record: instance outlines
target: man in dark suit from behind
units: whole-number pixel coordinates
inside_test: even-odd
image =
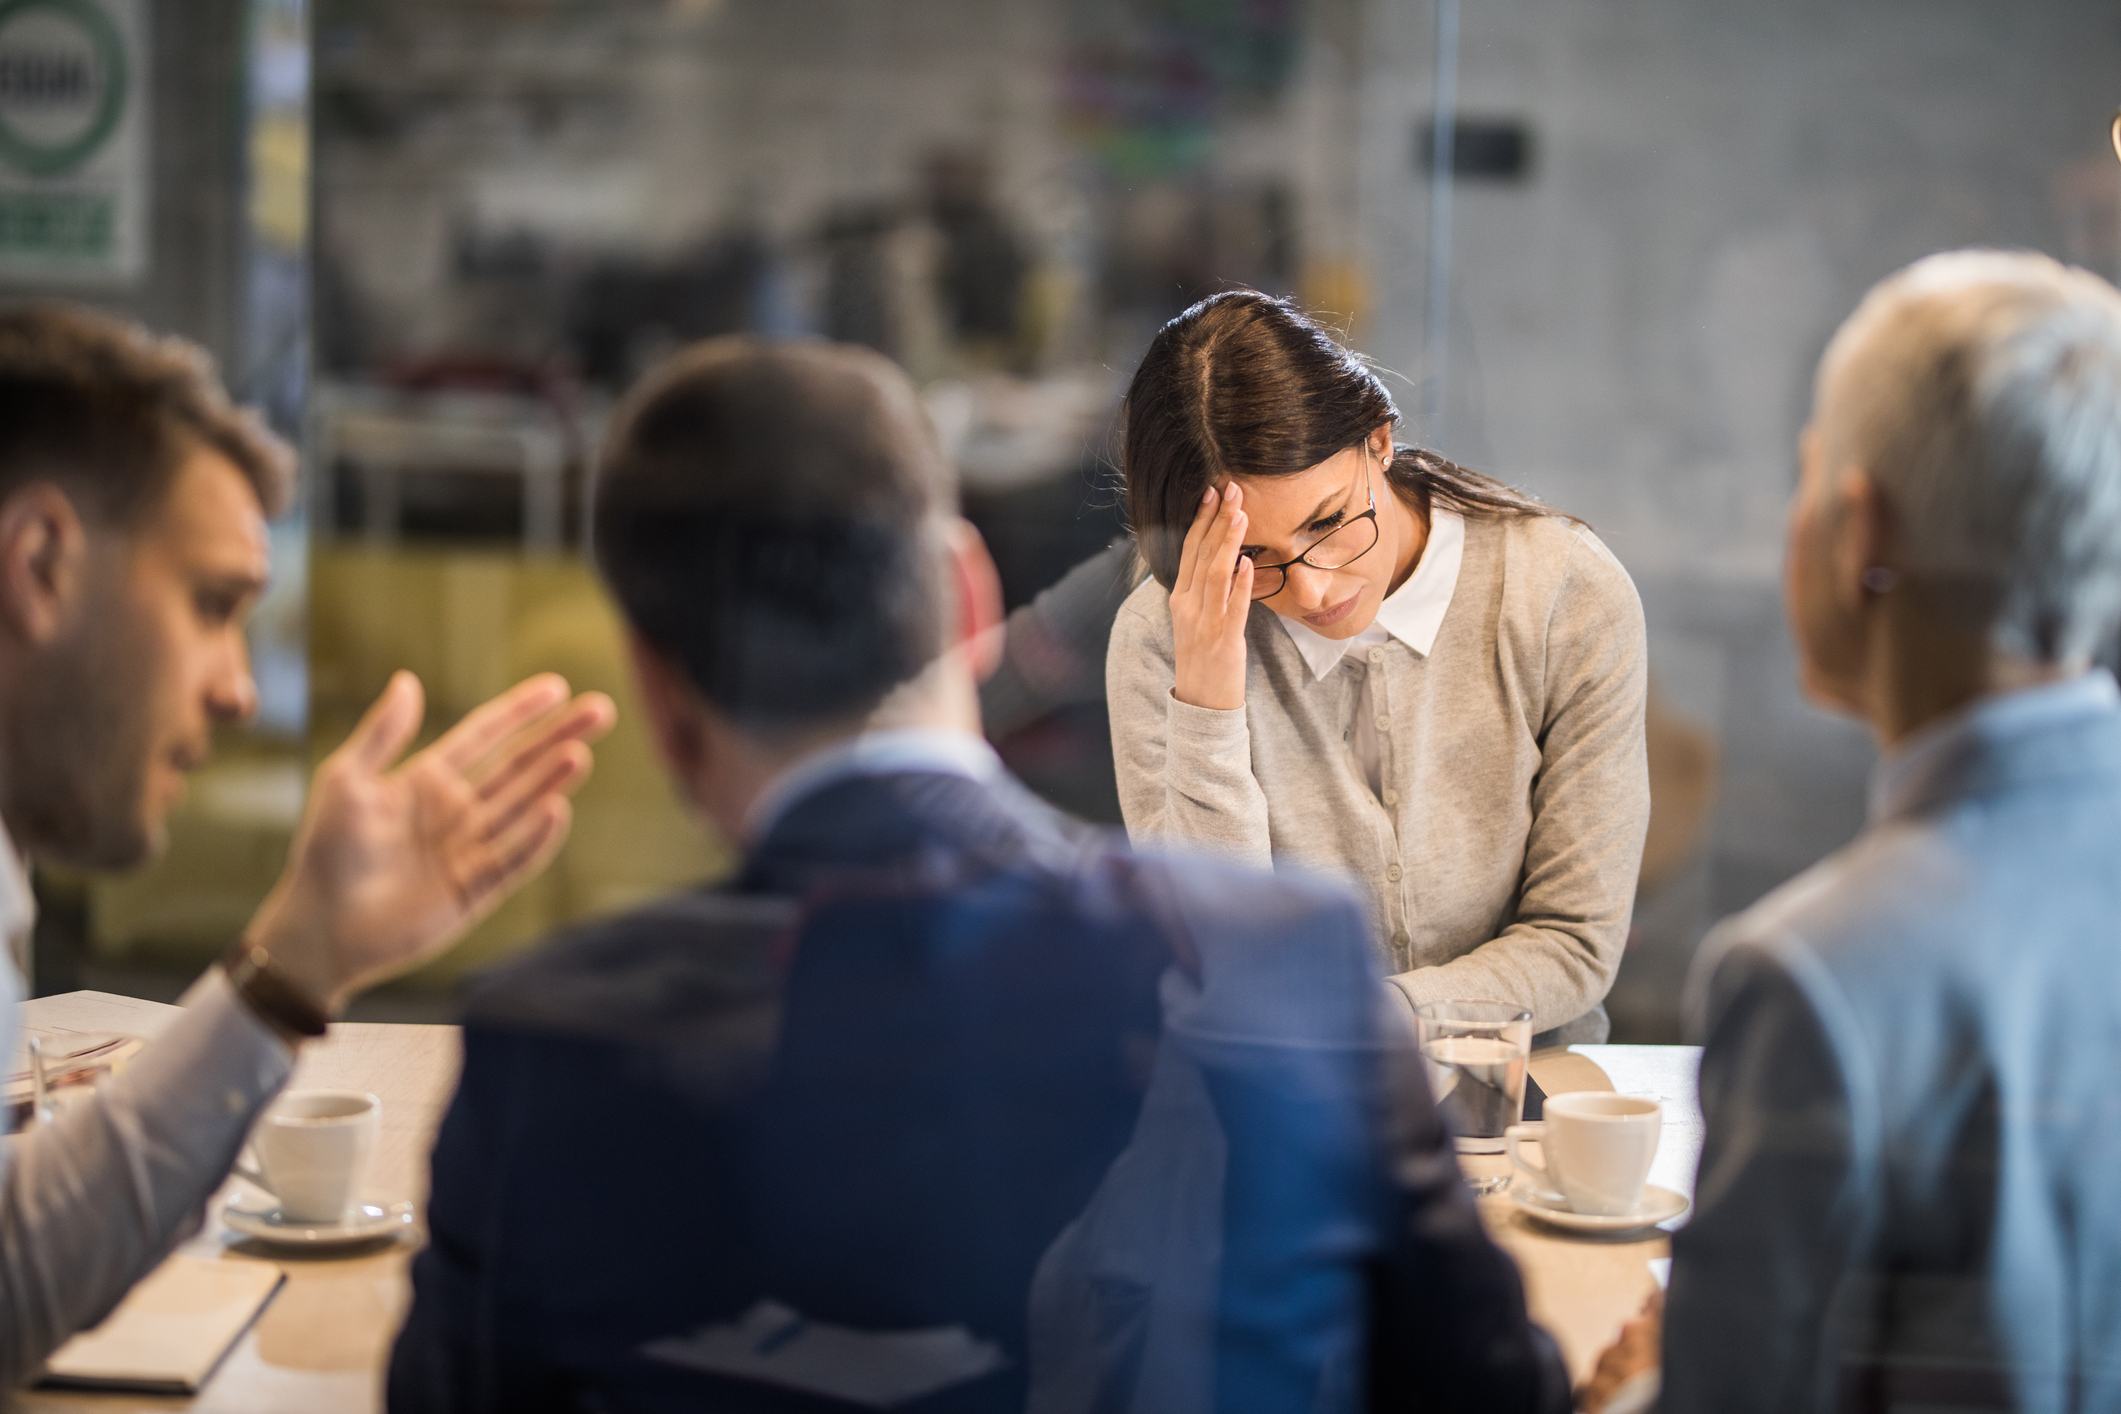
[[[980,737],[975,683],[994,650],[997,583],[910,384],[880,357],[850,348],[718,340],[682,352],[634,392],[613,424],[596,491],[596,556],[624,615],[642,709],[678,790],[743,851],[732,880],[568,933],[486,977],[468,1002],[463,1075],[436,1142],[429,1230],[388,1383],[393,1410],[678,1409],[1354,1409],[1373,1399],[1426,1396],[1425,1408],[1566,1409],[1566,1382],[1550,1342],[1528,1322],[1515,1268],[1483,1235],[1403,1035],[1389,1027],[1357,907],[1340,889],[1190,860],[1153,860],[1052,813],[1008,779]]]

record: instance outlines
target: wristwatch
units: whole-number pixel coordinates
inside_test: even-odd
[[[221,961],[234,990],[259,1017],[287,1036],[312,1038],[325,1035],[329,1024],[328,1014],[281,971],[268,952],[246,939],[239,939]]]

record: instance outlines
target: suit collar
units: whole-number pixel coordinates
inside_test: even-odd
[[[741,893],[803,893],[820,883],[846,884],[867,876],[906,877],[928,866],[975,867],[982,856],[1007,863],[1029,850],[1055,846],[1069,848],[1088,828],[1067,820],[1014,782],[997,763],[991,774],[978,779],[958,771],[927,768],[840,774],[795,801],[749,849],[735,885]]]
[[[922,772],[960,776],[972,780],[990,779],[1001,772],[1000,760],[986,742],[967,733],[933,729],[902,729],[867,732],[824,748],[803,758],[768,785],[753,804],[745,822],[745,837],[753,842],[765,839],[779,821],[807,797],[847,778]]]

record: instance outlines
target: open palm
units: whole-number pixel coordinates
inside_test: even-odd
[[[531,678],[482,705],[428,747],[395,765],[420,730],[424,696],[415,676],[397,674],[343,745],[320,765],[284,877],[260,915],[258,939],[297,980],[334,1009],[352,992],[442,952],[548,864],[565,841],[571,817],[568,797],[590,774],[589,745],[613,723],[613,705],[599,693],[570,698],[566,682],[554,674]]]

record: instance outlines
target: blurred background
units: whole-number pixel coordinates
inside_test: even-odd
[[[1111,438],[1122,387],[1153,329],[1200,295],[1237,283],[1295,295],[1379,363],[1420,441],[1588,518],[1635,575],[1651,624],[1654,821],[1631,951],[1611,1003],[1617,1040],[1676,1039],[1681,978],[1703,931],[1854,833],[1871,755],[1861,734],[1802,705],[1778,602],[1780,526],[1816,355],[1863,288],[1917,254],[1966,243],[2032,247],[2121,275],[2121,173],[2107,131],[2121,88],[2121,13],[2107,0],[1787,0],[1752,7],[1687,0],[157,0],[14,0],[0,5],[0,294],[86,297],[205,342],[237,389],[305,447],[304,504],[276,530],[276,587],[254,634],[265,709],[193,790],[161,865],[123,883],[44,877],[36,985],[173,996],[240,928],[278,869],[311,766],[400,664],[423,674],[437,722],[540,667],[627,697],[612,619],[580,554],[588,467],[615,395],[672,345],[715,332],[816,333],[877,346],[919,379],[1018,607],[1119,533]],[[677,808],[637,730],[625,724],[601,757],[562,863],[441,966],[365,1001],[367,1016],[438,1016],[455,978],[561,922],[715,874],[727,855]],[[1116,820],[1099,660],[1059,639],[1031,644],[991,725],[1020,774],[1078,814]]]

